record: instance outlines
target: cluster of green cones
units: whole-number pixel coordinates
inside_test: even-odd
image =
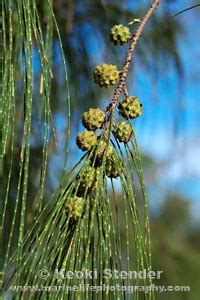
[[[80,216],[83,209],[83,204],[82,197],[86,194],[94,191],[98,183],[98,176],[106,176],[110,178],[118,178],[121,174],[123,169],[123,165],[117,157],[115,153],[114,148],[111,142],[110,135],[105,134],[109,120],[107,110],[104,111],[99,108],[89,108],[89,110],[83,113],[82,119],[82,123],[85,128],[85,130],[77,135],[76,140],[76,144],[82,151],[86,151],[91,154],[90,162],[86,168],[78,175],[79,187],[77,190],[77,195],[72,196],[66,210],[71,213],[76,220]],[[118,142],[126,144],[132,140],[133,136],[133,128],[130,120],[139,117],[142,113],[142,105],[137,97],[133,96],[127,96],[119,101],[118,108],[118,113],[122,121],[118,122],[112,122],[111,131]],[[93,74],[95,83],[102,87],[108,88],[116,85],[120,77],[120,72],[116,65],[103,63],[103,64],[95,67]],[[110,37],[111,42],[115,45],[125,45],[131,38],[131,34],[129,28],[121,24],[111,27]],[[100,175],[100,168],[103,164],[104,172]],[[101,129],[101,134],[97,136],[97,134]]]

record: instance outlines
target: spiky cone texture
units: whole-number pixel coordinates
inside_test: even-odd
[[[119,72],[116,65],[109,64],[105,64],[105,63],[99,66],[96,66],[93,73],[94,77],[94,81],[101,87],[105,87],[107,88],[116,84],[116,83],[119,78]]]
[[[97,159],[102,160],[104,155],[107,157],[108,157],[112,156],[114,151],[113,152],[113,147],[105,141],[103,140],[101,140],[97,143],[96,148],[94,152],[94,155],[96,155]]]
[[[120,161],[113,155],[112,156],[106,159],[105,169],[106,173],[106,175],[110,178],[115,178],[119,177],[122,172],[122,165]]]
[[[70,196],[69,202],[66,207],[67,212],[70,212],[70,217],[74,217],[72,218],[77,219],[81,217],[83,213],[84,205],[84,199],[82,197],[72,196],[71,198]]]
[[[84,113],[82,119],[82,123],[83,125],[86,129],[95,131],[97,128],[101,128],[102,125],[105,120],[106,115],[105,115],[104,111],[103,111],[98,108],[89,108],[89,110],[85,112]]]
[[[131,36],[131,34],[129,28],[121,24],[117,25],[116,25],[111,28],[110,39],[114,44],[115,45],[122,45],[127,43]]]
[[[132,138],[133,134],[133,131],[132,126],[125,122],[121,122],[117,124],[116,124],[114,129],[113,132],[114,135],[119,141],[120,142],[128,143]]]
[[[80,192],[84,194],[84,193],[86,189],[89,190],[92,188],[95,182],[97,173],[95,168],[91,166],[87,166],[80,174],[79,179],[80,180],[79,191]]]
[[[142,114],[142,105],[137,97],[133,96],[129,96],[121,100],[118,107],[120,111],[120,113],[124,118],[128,119],[132,119],[138,117]]]
[[[97,141],[97,137],[95,136],[94,132],[93,132],[86,130],[84,132],[80,132],[77,136],[76,141],[77,146],[83,151],[89,150],[91,147],[95,146]]]

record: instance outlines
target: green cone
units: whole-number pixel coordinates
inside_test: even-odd
[[[105,120],[106,115],[105,114],[103,111],[98,108],[91,108],[86,112],[84,112],[82,119],[83,126],[87,129],[89,130],[93,130],[93,131],[97,129],[97,128],[101,128],[102,125]]]
[[[120,142],[128,143],[132,138],[133,132],[132,126],[125,122],[121,122],[121,123],[116,124],[115,128],[113,132],[114,135],[119,141]]]
[[[70,197],[69,203],[66,207],[66,210],[71,213],[71,216],[75,218],[73,219],[77,219],[81,217],[83,212],[84,206],[84,199],[82,197],[72,196],[74,197]]]
[[[77,137],[76,140],[77,146],[83,151],[89,150],[91,147],[95,146],[97,141],[97,137],[95,136],[94,132],[91,132],[87,130],[83,131],[85,132],[80,132]]]
[[[119,79],[119,72],[116,65],[109,64],[105,64],[105,63],[103,64],[95,67],[93,75],[94,75],[94,81],[101,87],[105,87],[107,88],[116,84],[118,79]]]
[[[94,152],[99,160],[102,160],[104,155],[107,157],[111,157],[109,156],[113,155],[113,148],[110,143],[109,145],[106,141],[100,140],[96,146],[96,151]]]
[[[91,166],[87,166],[80,174],[80,190],[85,191],[83,190],[90,189],[92,187],[95,181],[96,177],[96,170],[95,168]]]
[[[132,119],[138,117],[142,114],[142,105],[137,97],[131,96],[126,98],[125,98],[120,102],[118,107],[120,111],[120,113],[124,118],[128,119]]]
[[[111,28],[110,39],[114,44],[115,45],[122,45],[127,43],[131,36],[131,35],[130,31],[128,27],[124,26],[121,24],[117,25],[116,25]]]
[[[105,168],[106,174],[107,176],[111,178],[115,178],[119,177],[122,172],[122,165],[116,157],[112,156],[106,160]]]

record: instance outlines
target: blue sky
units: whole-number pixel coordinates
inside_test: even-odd
[[[200,137],[199,133],[200,123],[200,108],[199,104],[200,98],[200,90],[199,86],[200,78],[200,48],[199,44],[200,36],[199,20],[200,16],[200,8],[193,11],[189,11],[177,17],[184,26],[184,36],[180,37],[178,41],[178,47],[184,71],[184,78],[179,86],[176,70],[171,66],[167,66],[166,72],[167,82],[164,74],[158,79],[156,96],[160,99],[153,106],[151,101],[144,107],[143,122],[135,124],[140,148],[159,162],[159,166],[160,172],[158,173],[159,183],[153,184],[148,188],[156,191],[154,200],[162,201],[160,196],[163,189],[173,194],[178,191],[180,194],[191,200],[193,213],[196,219],[200,217]],[[172,14],[191,5],[195,4],[194,1],[180,1],[176,1],[180,4],[171,4],[170,9]],[[136,85],[136,93],[143,95],[144,99],[152,100],[152,93],[140,83]],[[146,74],[146,80],[150,79],[151,74]],[[155,203],[152,203],[152,207],[156,207]]]

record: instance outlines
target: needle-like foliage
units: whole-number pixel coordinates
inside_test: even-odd
[[[138,277],[137,272],[144,270],[151,271],[151,249],[148,207],[140,155],[132,122],[126,113],[120,113],[119,103],[121,94],[128,98],[125,82],[136,46],[147,22],[159,4],[159,0],[155,1],[140,21],[135,33],[125,40],[131,44],[122,69],[119,73],[115,67],[107,73],[110,66],[105,64],[103,70],[103,80],[101,72],[95,79],[107,87],[118,80],[114,95],[110,103],[105,109],[104,114],[99,110],[94,111],[104,117],[99,120],[92,119],[92,128],[90,114],[85,115],[85,125],[89,130],[98,128],[100,132],[96,143],[81,150],[89,150],[68,173],[64,173],[58,186],[46,204],[43,200],[50,140],[56,139],[50,102],[52,71],[52,43],[53,27],[57,32],[60,41],[60,36],[54,16],[51,1],[47,1],[45,6],[46,18],[45,37],[34,0],[10,0],[2,5],[3,43],[4,56],[2,101],[3,137],[1,158],[3,162],[9,157],[9,171],[5,186],[2,229],[7,224],[8,200],[12,170],[14,145],[18,139],[15,132],[22,132],[20,143],[19,173],[14,210],[9,221],[8,240],[4,254],[3,285],[6,295],[9,291],[13,298],[29,297],[32,299],[49,298],[74,299],[132,299],[132,295],[125,290],[129,286],[151,286],[151,279]],[[32,140],[32,120],[35,101],[33,88],[34,80],[33,55],[34,50],[38,52],[40,59],[40,100],[39,104],[41,123],[41,130],[43,138],[40,179],[36,201],[34,221],[26,233],[25,224],[27,207],[30,203],[28,197],[28,181],[31,170],[30,159],[30,147]],[[15,102],[16,78],[16,71],[20,72],[23,83],[21,90],[23,103],[21,127],[16,131],[16,115],[19,104]],[[121,276],[108,276],[108,272],[125,271],[129,274],[128,279]],[[141,293],[144,299],[154,299],[154,294],[150,291]],[[14,290],[13,286],[33,287],[26,290]],[[135,290],[133,299],[139,299],[139,291]],[[96,285],[96,293],[88,287]],[[121,199],[116,197],[116,191],[120,191]],[[68,119],[70,116],[70,107],[68,98]],[[68,276],[68,271],[80,276]],[[119,128],[120,132],[113,131],[113,127]],[[123,138],[128,129],[128,138]],[[13,30],[17,39],[13,40]],[[125,123],[126,132],[122,131]],[[65,62],[63,61],[66,75]],[[80,287],[74,290],[74,286]],[[70,127],[68,122],[68,133]]]
[[[35,219],[40,214],[44,205],[44,192],[46,181],[46,175],[50,148],[52,143],[56,143],[55,133],[50,101],[52,73],[52,48],[53,26],[57,31],[59,40],[59,35],[54,18],[51,1],[46,1],[45,7],[46,11],[46,16],[45,37],[44,34],[43,25],[39,17],[35,1],[11,0],[1,2],[2,19],[1,44],[1,65],[3,73],[1,80],[1,119],[2,141],[0,157],[1,162],[2,188],[2,198],[4,202],[2,206],[2,215],[1,226],[4,236],[4,244],[2,247],[3,256],[2,254],[3,265],[6,266],[13,252],[17,247],[16,259],[16,263],[19,267],[16,272],[20,269],[23,250],[21,246],[25,235],[27,214],[31,202],[29,198],[29,185],[31,169],[31,146],[34,146],[34,132],[32,123],[34,114],[39,115],[40,123],[39,133],[41,141],[41,145],[39,154],[40,174],[37,184],[37,193],[34,200],[35,210]],[[36,66],[33,65],[33,54],[38,53],[39,61],[37,68],[39,69],[39,80],[35,80],[35,70]],[[10,184],[13,178],[13,169],[18,163],[18,180],[14,189]],[[68,106],[68,129],[70,129],[69,117],[70,115],[70,104],[69,97],[66,101]],[[10,194],[14,194],[14,206],[9,203]],[[63,62],[66,76],[65,80],[67,85],[67,75],[64,60]],[[15,161],[16,155],[16,151],[18,154],[18,161]]]

